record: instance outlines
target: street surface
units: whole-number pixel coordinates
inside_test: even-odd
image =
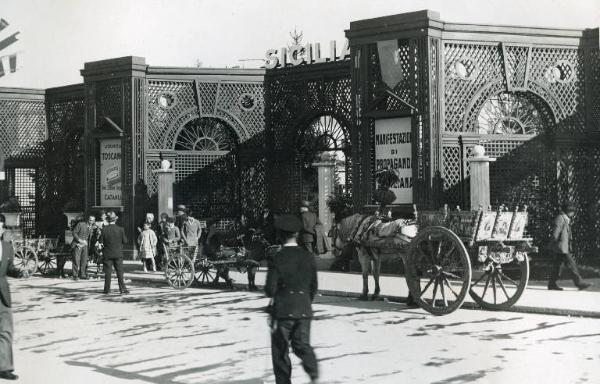
[[[163,286],[129,283],[131,295],[120,297],[115,280],[111,296],[102,295],[102,280],[79,281],[36,277],[10,281],[14,299],[16,373],[20,375],[19,383],[157,383],[214,383],[251,384],[274,383],[271,367],[269,339],[266,314],[262,310],[268,303],[261,293],[243,291],[225,291],[195,288],[179,291]],[[428,383],[445,384],[468,383],[600,383],[600,319],[472,310],[463,309],[445,317],[435,317],[419,309],[408,308],[402,304],[383,302],[360,302],[353,298],[322,296],[316,300],[312,336],[324,383]],[[293,383],[305,383],[309,381],[294,356]]]

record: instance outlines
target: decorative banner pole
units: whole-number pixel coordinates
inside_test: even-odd
[[[466,161],[470,162],[470,198],[471,210],[476,210],[480,208],[487,209],[490,205],[490,191],[489,168],[489,163],[497,160],[496,159],[485,156],[485,148],[481,145],[475,145],[472,150],[472,156]]]
[[[165,159],[161,161],[161,169],[152,171],[158,175],[158,213],[166,213],[170,216],[173,216],[173,184],[175,181],[175,170],[171,168],[171,164],[170,161]]]

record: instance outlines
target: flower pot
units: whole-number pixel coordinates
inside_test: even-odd
[[[20,212],[2,212],[6,219],[5,226],[8,227],[18,227],[20,224]]]

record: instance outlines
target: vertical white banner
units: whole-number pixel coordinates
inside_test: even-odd
[[[101,139],[100,144],[100,206],[118,206],[122,205],[121,186],[121,139]]]
[[[381,119],[375,121],[375,169],[377,170],[389,168],[395,171],[399,178],[398,182],[392,186],[391,190],[395,193],[396,199],[393,204],[413,204],[412,157],[411,130],[411,117],[399,118]]]

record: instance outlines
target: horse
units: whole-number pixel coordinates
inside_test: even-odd
[[[360,214],[356,213],[340,219],[334,228],[335,246],[338,250],[344,252],[346,247],[352,247],[356,248],[360,265],[361,265],[363,286],[362,293],[359,300],[368,300],[368,295],[369,291],[368,282],[369,271],[371,268],[375,286],[374,292],[371,298],[371,300],[380,300],[380,288],[379,279],[381,263],[381,248],[374,246],[379,240],[392,238],[398,244],[409,244],[410,238],[416,236],[416,225],[408,220],[400,219],[392,221],[384,222],[377,216]]]

